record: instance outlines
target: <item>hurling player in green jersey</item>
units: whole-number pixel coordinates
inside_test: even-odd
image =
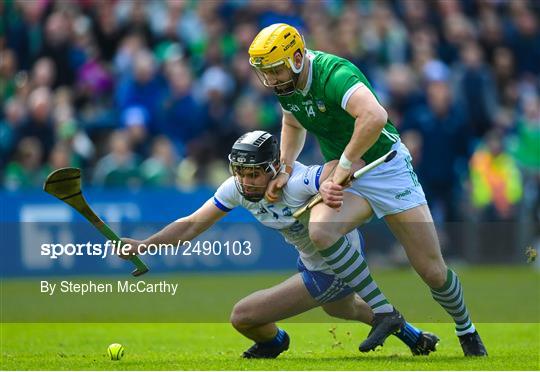
[[[265,197],[270,201],[278,200],[280,191],[287,182],[293,165],[303,147],[307,130],[315,135],[326,161],[340,159],[332,178],[322,183],[320,189],[324,202],[312,208],[309,223],[310,238],[323,257],[327,257],[329,265],[343,265],[335,270],[344,270],[353,265],[354,258],[349,255],[343,235],[370,219],[373,214],[384,220],[405,250],[411,264],[430,289],[432,296],[454,320],[457,335],[465,356],[486,356],[487,352],[471,320],[464,299],[462,286],[455,272],[447,268],[442,256],[437,235],[424,193],[411,164],[411,157],[407,149],[401,142],[398,132],[389,119],[386,111],[379,103],[370,84],[360,70],[348,60],[326,53],[307,49],[299,32],[290,25],[279,23],[264,28],[254,39],[249,49],[249,61],[263,84],[273,89],[281,105],[283,112],[281,139],[281,172],[269,185]],[[360,351],[368,351],[381,344],[403,319],[397,310],[392,307],[374,315],[370,339],[376,343],[360,344]],[[391,150],[397,150],[397,156],[391,161],[373,170],[346,188],[340,185],[348,182],[353,165],[367,164]],[[347,258],[347,262],[341,262],[340,257]]]

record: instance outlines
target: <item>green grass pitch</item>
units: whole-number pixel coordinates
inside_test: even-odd
[[[367,335],[370,327],[354,322],[341,322],[327,316],[318,309],[279,324],[291,335],[291,349],[275,360],[242,360],[239,355],[252,344],[225,322],[234,302],[254,290],[271,286],[286,278],[291,273],[273,273],[148,276],[145,280],[176,280],[181,284],[178,296],[86,296],[82,297],[36,295],[41,278],[0,280],[1,290],[0,369],[5,370],[526,370],[540,370],[540,274],[531,267],[470,267],[457,269],[464,286],[466,299],[476,324],[488,349],[490,357],[479,359],[464,358],[448,317],[430,297],[429,292],[412,270],[374,270],[376,280],[389,297],[413,324],[437,334],[441,339],[437,352],[427,357],[413,357],[405,346],[395,337],[390,337],[382,349],[362,355],[356,348]],[[106,350],[108,345],[115,342],[122,343],[126,349],[126,356],[120,361],[109,361]],[[43,323],[17,323],[19,319],[38,319]],[[91,278],[98,280],[126,279],[125,277]],[[138,323],[128,323],[127,319],[137,319]],[[79,280],[89,278],[69,278]]]
[[[450,324],[421,324],[427,329],[437,332],[441,337],[438,351],[427,357],[413,357],[401,342],[392,336],[380,350],[366,354],[360,354],[357,350],[358,344],[368,332],[368,327],[350,323],[326,324],[289,323],[282,326],[291,334],[291,349],[275,360],[243,360],[239,356],[242,351],[250,346],[250,342],[239,335],[227,324],[218,323],[190,324],[4,324],[2,328],[2,369],[82,370],[328,370],[539,370],[540,359],[539,324],[478,324],[490,354],[487,359],[464,358]],[[108,360],[106,349],[111,342],[121,342],[126,348],[126,356],[120,361]],[[334,327],[335,338],[330,331]]]

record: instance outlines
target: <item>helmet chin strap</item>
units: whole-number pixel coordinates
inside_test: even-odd
[[[278,171],[276,169],[273,164],[269,164],[269,168],[272,172],[273,173],[272,178],[273,179],[278,175]]]

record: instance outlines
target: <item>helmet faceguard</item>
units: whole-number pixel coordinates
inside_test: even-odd
[[[277,173],[276,169],[277,168],[270,164],[258,166],[245,165],[231,162],[230,168],[235,180],[235,185],[242,196],[247,200],[253,202],[258,202],[263,199],[269,182]]]
[[[275,94],[281,96],[291,95],[296,89],[300,73],[294,73],[291,68],[287,67],[287,63],[281,62],[283,63],[274,64],[270,66],[260,67],[253,66],[257,76],[263,85],[273,89]],[[268,77],[272,77],[273,83]]]
[[[235,184],[241,195],[249,201],[257,202],[263,199],[269,181],[278,174],[279,164],[279,147],[276,139],[269,133],[262,131],[253,131],[245,134],[238,139],[233,146],[230,154],[229,154],[230,170],[235,180]]]

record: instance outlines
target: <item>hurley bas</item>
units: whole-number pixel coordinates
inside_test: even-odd
[[[126,281],[116,281],[115,285],[112,283],[105,283],[95,282],[91,280],[82,282],[64,280],[58,283],[46,281],[40,281],[40,292],[51,296],[57,293],[62,293],[77,294],[83,296],[90,293],[165,293],[173,296],[176,294],[179,284],[177,283],[170,283],[164,280],[156,283],[151,283],[141,280],[134,282]]]

